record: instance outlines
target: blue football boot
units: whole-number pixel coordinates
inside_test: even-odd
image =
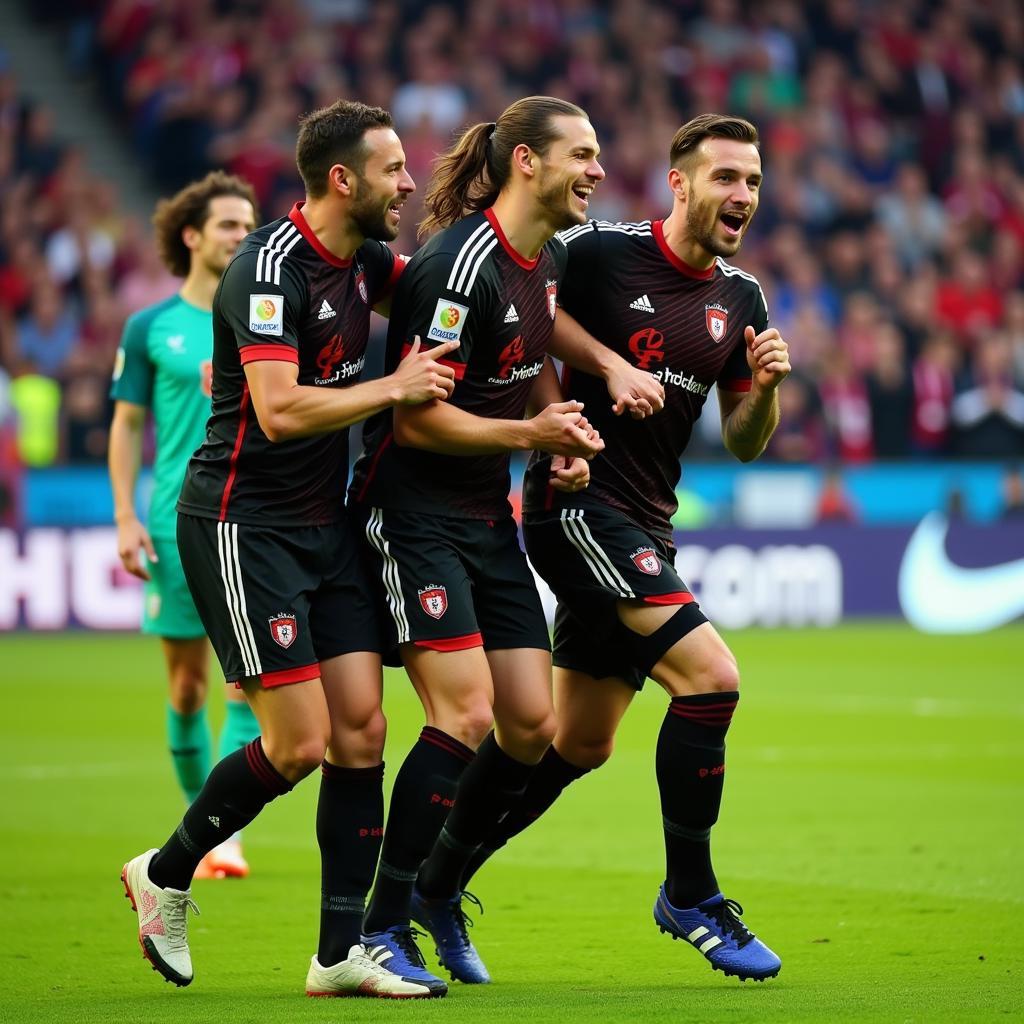
[[[781,968],[781,959],[750,932],[740,919],[743,910],[739,904],[726,898],[720,893],[689,909],[677,909],[670,904],[662,884],[654,908],[654,918],[661,931],[685,940],[699,950],[711,964],[714,969],[743,980],[752,979],[761,981],[777,975]]]
[[[478,953],[469,939],[467,929],[472,926],[472,921],[463,909],[462,904],[463,898],[473,903],[483,912],[483,907],[478,899],[470,893],[463,891],[451,899],[429,899],[414,888],[411,906],[411,917],[428,930],[435,941],[437,954],[441,965],[449,971],[453,979],[469,984],[485,984],[490,982],[490,976]]]
[[[415,941],[415,937],[424,934],[409,926],[393,926],[383,931],[363,935],[361,940],[369,958],[405,980],[423,985],[428,989],[430,997],[440,997],[446,995],[448,987],[446,982],[427,971],[423,957]]]

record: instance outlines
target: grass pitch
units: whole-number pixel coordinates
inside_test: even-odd
[[[163,746],[163,672],[157,643],[142,637],[77,635],[0,637],[0,1021],[157,1022],[518,1021],[778,1022],[852,1020],[939,1022],[1024,1020],[1024,888],[1019,877],[1024,835],[1024,629],[1015,627],[978,637],[927,637],[888,624],[821,631],[751,631],[728,636],[743,670],[743,698],[730,734],[727,796],[715,838],[716,865],[725,893],[745,906],[745,921],[784,958],[778,979],[746,985],[712,972],[696,951],[656,932],[650,910],[664,871],[652,750],[666,701],[651,683],[628,714],[610,765],[575,785],[545,818],[484,869],[474,887],[487,908],[472,934],[496,982],[483,988],[454,985],[446,1000],[404,1003],[305,999],[301,993],[318,919],[318,860],[313,829],[315,780],[272,805],[246,833],[253,876],[244,882],[198,882],[192,891],[203,912],[189,925],[197,980],[185,991],[168,986],[143,962],[117,875],[124,859],[165,839],[183,810]],[[392,674],[388,687],[390,778],[421,725],[418,704],[402,674]]]

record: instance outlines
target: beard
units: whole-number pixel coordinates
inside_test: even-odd
[[[561,231],[582,223],[586,222],[586,213],[581,216],[571,207],[571,200],[567,194],[565,181],[554,181],[549,184],[546,180],[542,180],[537,197],[538,204],[555,231]]]
[[[715,229],[718,222],[717,210],[713,211],[709,203],[700,204],[691,185],[688,191],[688,199],[686,217],[686,230],[689,237],[695,241],[708,252],[717,257],[729,257],[737,252],[742,242],[742,235],[725,241],[716,238]]]
[[[386,201],[374,196],[368,183],[359,177],[359,193],[349,215],[364,238],[385,242],[393,241],[399,233],[399,226],[392,226],[387,219],[389,209],[396,201],[394,197],[388,197]]]

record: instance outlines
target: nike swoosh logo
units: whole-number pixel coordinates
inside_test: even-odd
[[[982,568],[963,568],[950,561],[944,545],[949,523],[941,512],[931,512],[921,521],[910,538],[900,568],[898,582],[900,604],[908,621],[921,631],[937,633],[969,633],[980,632],[1006,624],[1024,614],[1024,559]]]

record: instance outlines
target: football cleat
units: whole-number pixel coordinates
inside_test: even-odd
[[[234,837],[220,844],[211,851],[204,860],[208,860],[214,878],[246,878],[251,870],[243,855],[240,841]]]
[[[447,983],[427,971],[423,957],[415,941],[417,936],[424,934],[408,925],[392,927],[379,932],[362,935],[362,942],[368,957],[405,981],[426,987],[430,997],[440,997],[446,995],[448,988]]]
[[[679,909],[671,906],[662,884],[654,908],[654,918],[661,931],[672,935],[673,939],[682,938],[700,951],[716,970],[743,980],[752,979],[761,981],[777,975],[782,967],[780,958],[748,930],[739,917],[743,912],[742,907],[734,901],[727,899],[720,893],[690,909]]]
[[[482,904],[473,894],[463,891],[451,899],[429,899],[414,888],[411,905],[411,915],[413,919],[427,929],[435,941],[437,955],[442,966],[449,971],[452,979],[468,984],[487,984],[492,979],[468,936],[468,927],[472,927],[472,921],[462,907],[462,900],[466,899],[473,903],[483,912]]]
[[[191,898],[190,892],[158,887],[149,878],[148,867],[157,849],[152,849],[126,863],[121,871],[121,879],[133,910],[137,911],[139,926],[138,937],[144,956],[165,979],[180,987],[189,985],[194,978],[187,938],[186,911],[190,908],[198,915],[198,908]]]
[[[347,959],[329,967],[322,967],[316,956],[312,957],[305,985],[306,996],[315,997],[346,997],[355,996],[402,999],[417,998],[429,998],[436,994],[424,983],[407,980],[388,968],[387,962],[394,957],[384,957],[379,961],[371,959],[363,945],[357,944],[350,948]]]

